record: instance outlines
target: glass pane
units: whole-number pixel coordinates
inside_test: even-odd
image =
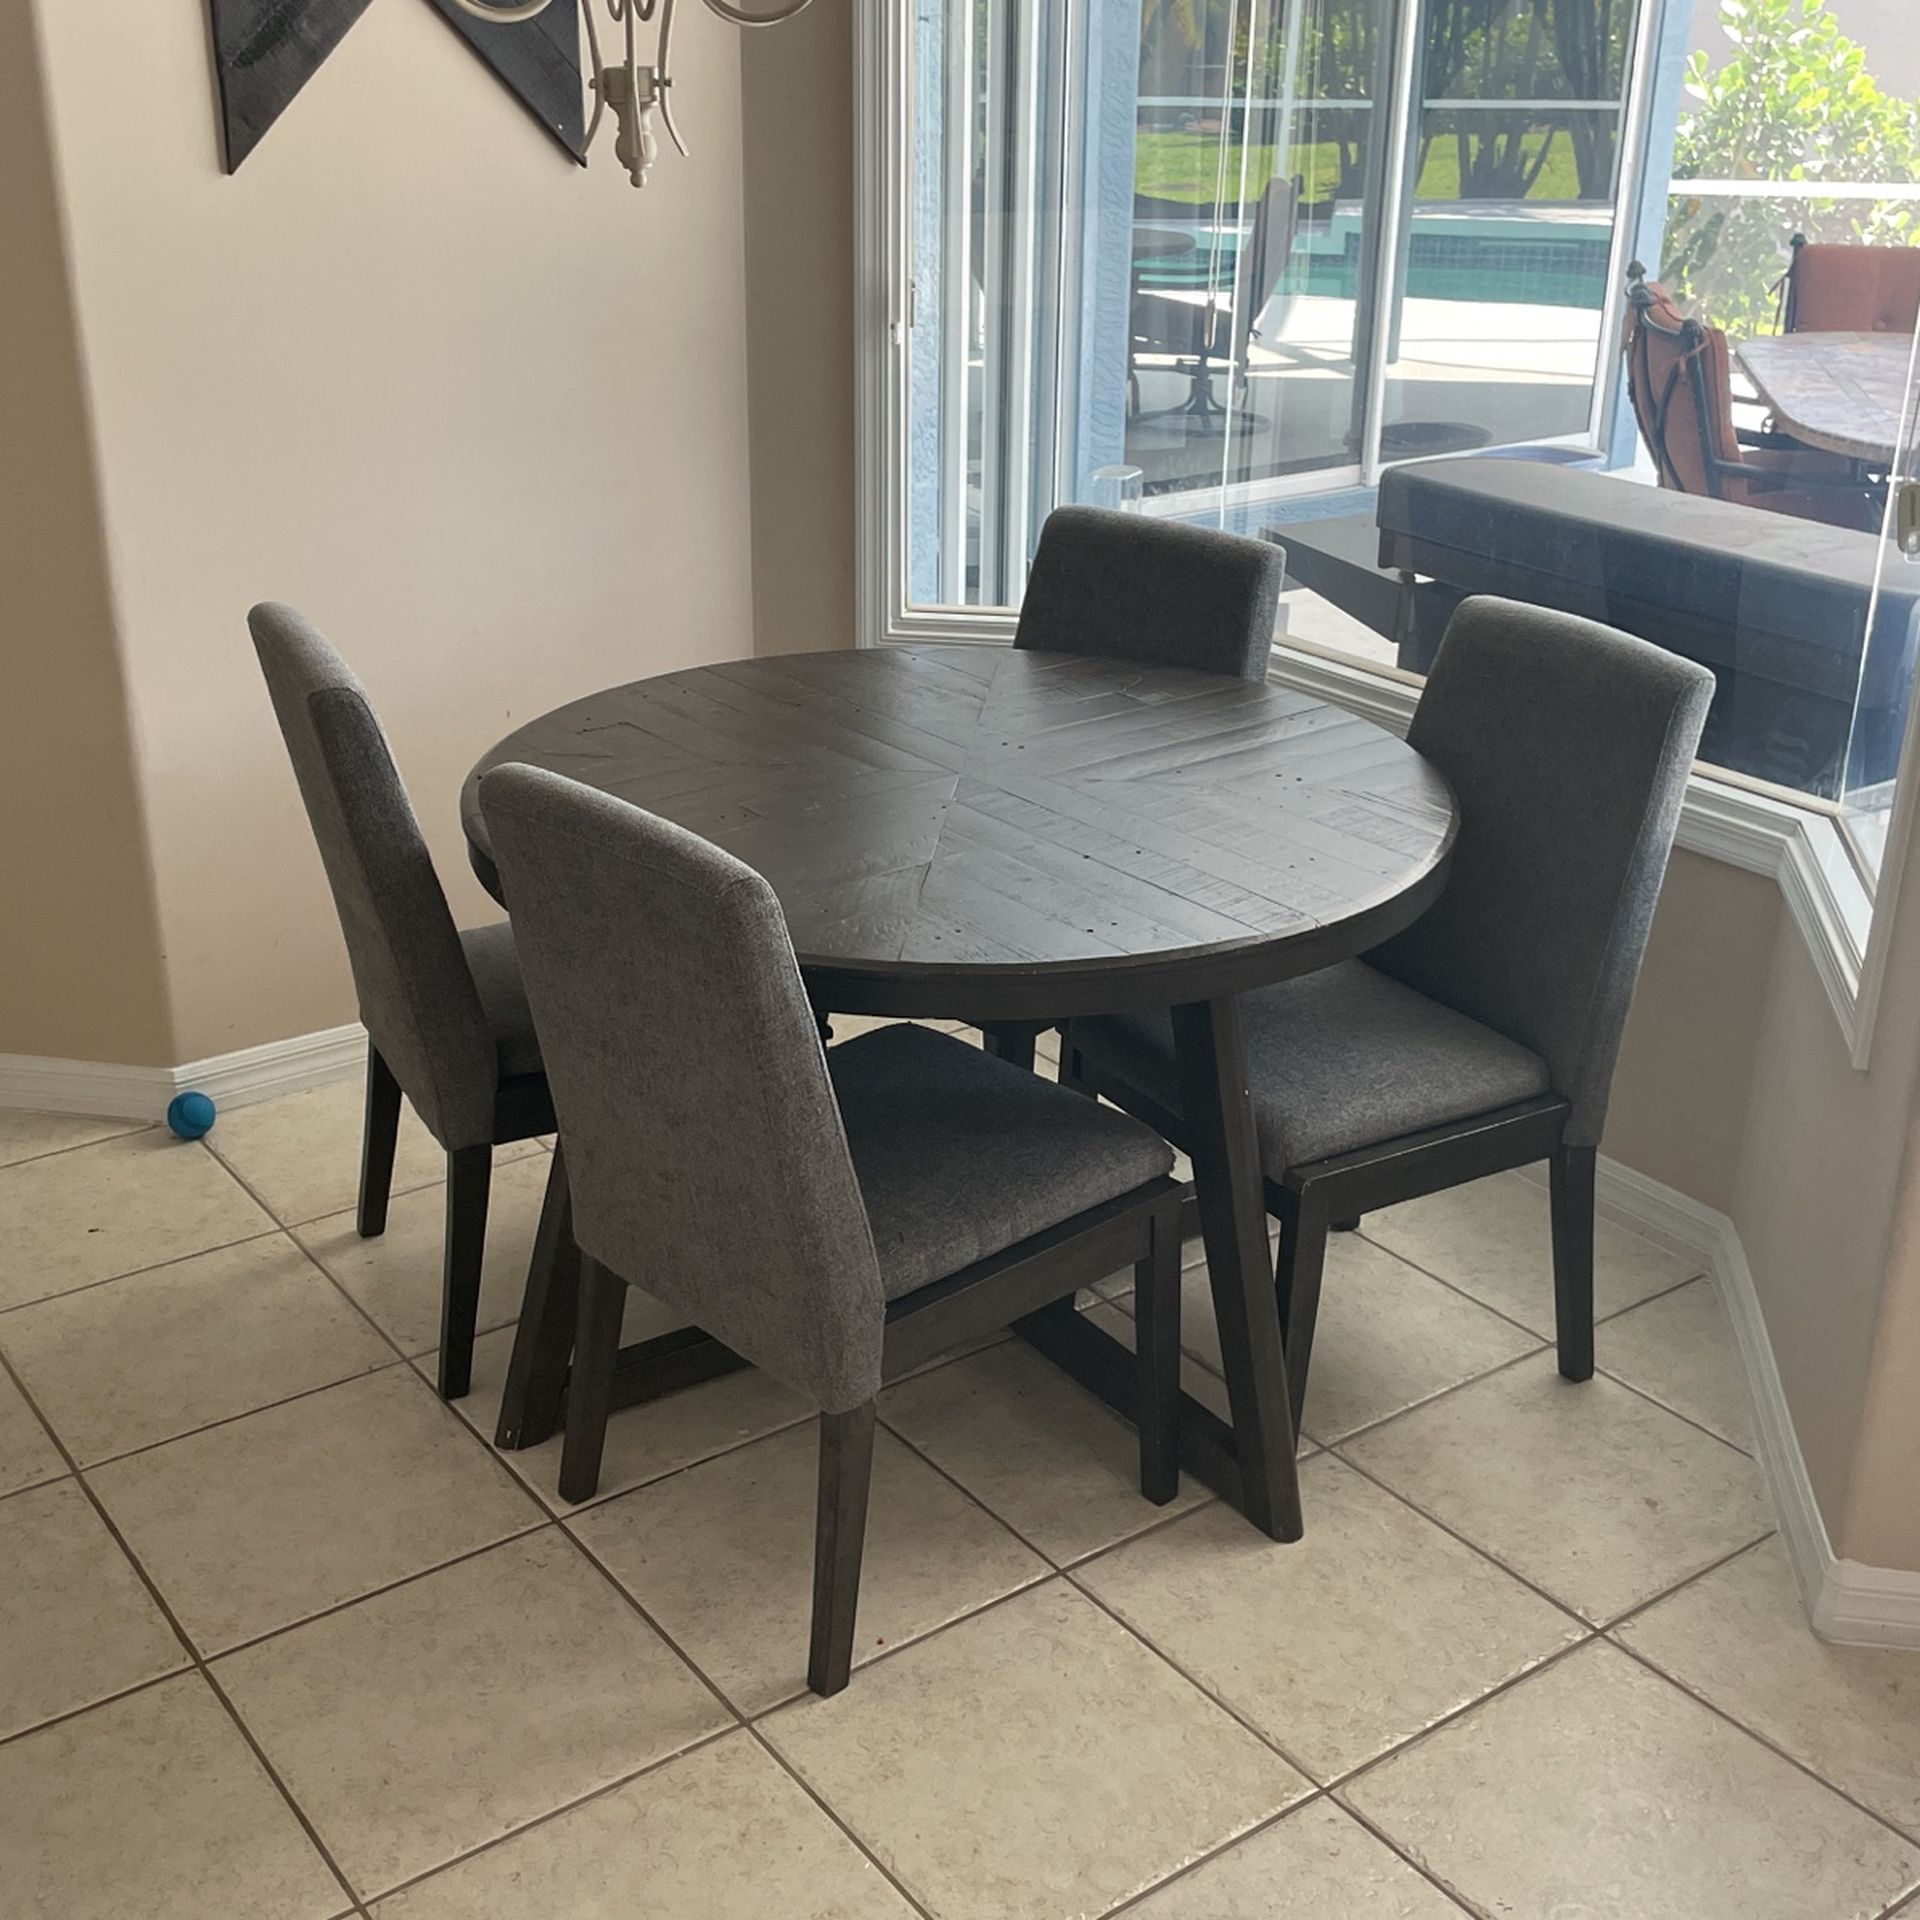
[[[1609,315],[1629,64],[1636,19],[1635,0],[1424,0],[1414,139],[1400,160],[1407,181],[1395,265],[1381,451],[1386,460],[1590,435]]]
[[[1148,496],[1180,496],[1351,465],[1359,459],[1356,354],[1358,300],[1367,275],[1367,201],[1376,98],[1391,0],[1148,0],[1142,14],[1134,147],[1125,458],[1141,468]]]
[[[1010,0],[913,0],[910,54],[911,173],[909,191],[911,267],[906,423],[907,598],[920,606],[1005,606],[1017,602],[1034,531],[1054,497],[1054,440],[1048,426],[1058,362],[1065,111],[1061,80],[1065,16]]]
[[[1905,383],[1894,397],[1897,436],[1889,466],[1889,500],[1875,595],[1849,747],[1843,817],[1849,838],[1867,872],[1877,878],[1885,846],[1920,643],[1920,330],[1907,344]]]

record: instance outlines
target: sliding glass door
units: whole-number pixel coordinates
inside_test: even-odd
[[[904,514],[903,605],[912,610],[1012,607],[1042,518],[1059,501],[1138,499],[1145,511],[1236,522],[1266,501],[1362,486],[1399,458],[1543,442],[1596,445],[1608,408],[1640,0],[943,0],[903,0],[889,29],[902,114],[901,290],[895,322]]]
[[[1472,449],[1555,442],[1591,444],[1606,394],[1623,278],[1623,164],[1639,14],[1635,0],[1419,0],[1405,22],[1416,92],[1394,144],[1400,179],[1394,207],[1391,294],[1385,306],[1386,348],[1371,448],[1378,462]]]

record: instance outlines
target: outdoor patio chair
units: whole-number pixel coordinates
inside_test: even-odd
[[[1638,264],[1632,268],[1624,349],[1630,397],[1642,437],[1657,466],[1663,488],[1722,499],[1774,513],[1867,531],[1877,528],[1881,508],[1868,484],[1846,458],[1808,448],[1782,435],[1735,428],[1730,353],[1725,332],[1682,314],[1660,283],[1648,282]]]
[[[1303,182],[1275,177],[1268,182],[1256,204],[1251,228],[1231,282],[1223,288],[1203,285],[1190,289],[1147,286],[1136,288],[1132,301],[1128,371],[1129,397],[1137,418],[1184,417],[1208,424],[1224,421],[1233,411],[1232,393],[1224,407],[1213,396],[1213,379],[1221,373],[1244,389],[1251,341],[1256,338],[1260,316],[1282,280],[1291,258]],[[1190,393],[1184,404],[1150,414],[1139,414],[1138,369],[1143,358],[1190,370]],[[1202,244],[1192,258],[1205,260],[1208,249]]]
[[[1882,332],[1912,334],[1920,324],[1920,245],[1813,244],[1800,232],[1791,236],[1791,262],[1782,282],[1781,332]]]

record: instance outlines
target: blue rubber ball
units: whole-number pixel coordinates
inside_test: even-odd
[[[210,1097],[198,1091],[186,1091],[176,1096],[169,1105],[166,1115],[167,1124],[178,1137],[191,1140],[204,1136],[213,1126],[216,1116],[216,1105]]]

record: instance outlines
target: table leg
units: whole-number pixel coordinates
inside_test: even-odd
[[[1181,1094],[1238,1457],[1244,1510],[1251,1523],[1275,1540],[1298,1540],[1302,1531],[1294,1433],[1266,1232],[1257,1137],[1251,1109],[1237,1001],[1226,998],[1173,1008],[1172,1016]]]
[[[1034,1070],[1037,1038],[1046,1029],[1044,1024],[1036,1022],[986,1022],[981,1025],[984,1049],[1004,1061],[1030,1072]]]

